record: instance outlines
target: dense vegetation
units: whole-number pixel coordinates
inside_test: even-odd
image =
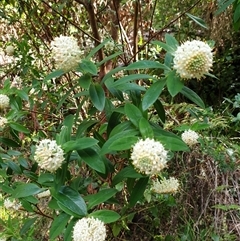
[[[240,239],[239,214],[240,203],[239,176],[240,89],[239,72],[240,49],[239,45],[240,5],[239,0],[203,1],[128,0],[50,0],[3,0],[0,4],[0,206],[0,240],[52,240],[77,241],[130,240],[232,241]],[[97,236],[90,238],[90,233]]]

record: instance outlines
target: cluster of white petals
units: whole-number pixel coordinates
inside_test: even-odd
[[[115,45],[114,41],[109,41],[104,45],[106,46],[104,46],[107,53],[110,54],[113,52],[114,52],[115,46]]]
[[[153,182],[153,184],[151,190],[156,193],[160,194],[175,193],[176,193],[179,187],[179,183],[177,179],[173,177],[168,178],[170,179],[163,178],[163,179],[160,183],[158,180]]]
[[[181,136],[182,140],[189,146],[191,147],[192,146],[198,143],[198,140],[199,136],[195,131],[191,130],[187,130],[183,132]]]
[[[50,190],[47,190],[42,192],[38,194],[37,193],[37,197],[40,199],[41,198],[49,197],[51,195]]]
[[[42,139],[36,147],[34,158],[38,164],[41,168],[50,172],[55,172],[62,164],[64,160],[64,153],[61,147],[57,145],[57,144],[55,140],[45,139],[43,141]]]
[[[5,118],[0,116],[0,128],[4,128],[8,122],[9,121]]]
[[[3,94],[0,94],[0,109],[4,109],[8,107],[9,105],[10,100],[8,96]]]
[[[104,224],[101,220],[91,217],[86,217],[81,219],[75,224],[75,225],[73,229],[73,241],[104,241],[106,238],[106,228]]]
[[[0,237],[0,241],[6,241],[7,239],[3,237]]]
[[[210,71],[213,64],[213,55],[211,47],[206,43],[198,40],[195,40],[191,41],[187,41],[180,46],[178,46],[178,47],[174,54],[174,58],[173,61],[174,65],[173,67],[180,76],[181,78],[188,79],[195,78],[199,79],[201,78]]]
[[[83,54],[83,51],[81,51],[78,45],[77,40],[76,38],[67,36],[62,36],[57,37],[51,42],[52,56],[56,63],[56,67],[63,70],[63,71],[67,72],[71,70],[75,70],[79,63]]]
[[[7,54],[7,55],[12,56],[14,53],[15,49],[12,45],[8,45],[10,46],[7,46],[5,50]]]
[[[21,203],[17,202],[19,201],[13,200],[13,201],[8,198],[4,200],[4,207],[7,209],[12,210],[10,209],[15,210],[19,210],[20,206],[21,208]]]
[[[154,175],[159,173],[162,169],[166,167],[167,163],[167,151],[165,150],[163,145],[159,142],[152,139],[147,138],[146,140],[140,139],[133,147],[133,149],[131,155],[132,162],[136,169],[142,173],[149,175]]]

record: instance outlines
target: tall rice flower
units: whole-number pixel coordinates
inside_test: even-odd
[[[104,241],[106,238],[106,228],[103,222],[98,219],[91,217],[86,217],[81,219],[75,224],[75,225],[73,229],[73,241]]]
[[[8,45],[10,46],[7,46],[5,50],[7,54],[7,55],[12,56],[14,53],[15,49],[12,45]]]
[[[13,209],[14,210],[19,210],[20,206],[21,208],[21,203],[17,202],[19,201],[13,200],[13,201],[8,198],[4,200],[4,207],[9,210]]]
[[[181,136],[182,140],[189,146],[191,147],[192,146],[198,143],[198,140],[199,136],[195,131],[191,130],[187,130],[183,132]]]
[[[62,164],[64,160],[64,153],[60,146],[58,146],[55,140],[43,139],[45,140],[40,141],[38,145],[36,147],[34,158],[38,164],[41,168],[50,172],[55,172]]]
[[[179,183],[177,179],[173,177],[168,178],[170,179],[163,178],[163,179],[160,183],[158,180],[153,182],[153,184],[151,190],[156,193],[160,194],[175,193],[176,193],[179,187]]]
[[[213,55],[211,47],[206,43],[198,40],[194,40],[192,41],[187,41],[177,48],[177,49],[174,54],[174,58],[173,61],[174,65],[173,67],[180,76],[181,78],[188,79],[195,78],[199,79],[201,78],[210,71],[213,64]]]
[[[9,121],[5,118],[0,116],[0,128],[4,128],[8,122]]]
[[[0,109],[4,109],[8,107],[9,105],[10,100],[8,96],[3,94],[0,94]]]
[[[52,56],[56,63],[56,68],[61,69],[66,72],[73,70],[77,67],[79,62],[80,62],[83,51],[81,51],[78,45],[77,40],[76,38],[67,36],[62,36],[61,34],[61,36],[54,38],[55,39],[51,42]]]
[[[162,169],[166,167],[167,163],[167,152],[164,148],[164,146],[159,142],[148,138],[144,140],[142,139],[141,139],[133,146],[133,150],[131,154],[131,159],[133,160],[133,164],[137,170],[138,170],[142,173],[149,175],[154,175],[159,173]]]

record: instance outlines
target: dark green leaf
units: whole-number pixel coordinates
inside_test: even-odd
[[[0,142],[1,142],[6,145],[10,147],[19,147],[20,145],[16,142],[10,139],[2,137],[2,139],[0,136]]]
[[[8,166],[10,168],[16,173],[19,174],[23,173],[22,172],[21,168],[19,167],[20,166],[15,163],[15,162],[8,160],[5,161],[5,162]]]
[[[160,95],[165,85],[166,81],[164,80],[160,80],[151,85],[151,86],[146,92],[144,95],[143,99],[142,104],[143,111],[147,110],[158,98]]]
[[[164,108],[160,100],[157,100],[154,104],[155,110],[156,110],[158,115],[162,122],[162,123],[166,123],[165,122],[166,117]]]
[[[52,189],[51,193],[56,200],[57,200],[61,207],[65,207],[71,211],[74,215],[79,216],[85,216],[87,213],[87,208],[85,202],[78,192],[75,190],[67,186],[62,186],[58,192],[53,190]]]
[[[41,188],[37,185],[32,183],[22,183],[20,184],[16,187],[16,188],[14,192],[14,197],[17,198],[25,197],[37,194],[45,190]]]
[[[154,136],[152,128],[149,123],[145,118],[141,118],[139,122],[139,129],[141,134],[143,138],[152,138],[150,139],[154,138]]]
[[[120,138],[112,142],[112,143],[109,147],[110,150],[117,150],[115,151],[126,150],[131,149],[132,145],[136,143],[138,141],[139,137],[133,136],[124,136]]]
[[[142,178],[143,176],[143,175],[139,173],[131,166],[128,166],[124,168],[114,176],[112,183],[112,186],[114,186],[126,178]]]
[[[200,18],[195,16],[188,13],[186,13],[186,15],[199,25],[202,27],[207,29],[208,28],[206,24],[203,19]]]
[[[104,222],[105,223],[111,223],[117,221],[121,216],[117,213],[115,211],[109,210],[100,210],[93,212],[88,216],[96,218]]]
[[[75,150],[80,150],[91,147],[97,144],[98,142],[99,141],[93,138],[88,137],[84,137],[79,139],[78,139],[74,141],[69,141],[63,144],[62,147],[63,148],[65,152],[67,152]]]
[[[219,4],[219,8],[218,9],[215,13],[215,15],[218,15],[226,10],[230,5],[236,1],[237,0],[229,0],[227,1],[221,1],[225,4]]]
[[[86,74],[82,75],[79,79],[79,84],[82,88],[87,89],[88,89],[91,83],[92,78],[89,74]]]
[[[145,190],[148,183],[149,178],[147,177],[148,178],[143,178],[139,179],[135,186],[134,187],[130,196],[129,205],[131,207],[133,207],[139,200],[140,202],[142,198]]]
[[[28,234],[28,232],[31,227],[35,222],[37,218],[38,217],[33,217],[35,218],[29,218],[25,220],[24,219],[24,223],[20,231],[20,235],[22,235],[22,236],[26,234],[27,232]]]
[[[172,71],[168,73],[167,80],[167,86],[168,90],[172,97],[173,97],[181,91],[184,85],[182,81],[181,81],[179,76],[178,75],[177,76],[175,71]]]
[[[163,64],[160,63],[155,61],[145,60],[141,60],[136,62],[135,62],[129,65],[126,69],[127,70],[145,69],[158,69],[169,70],[169,68]]]
[[[93,75],[97,75],[97,73],[98,71],[96,66],[92,61],[84,59],[83,61],[82,59],[82,61],[77,68],[77,71],[79,71],[83,73],[89,73]]]
[[[97,205],[105,202],[117,193],[117,191],[116,189],[108,188],[110,189],[105,189],[101,190],[97,193],[95,194],[89,195],[84,198],[85,200],[88,204],[88,209],[90,209]]]
[[[139,119],[143,117],[142,113],[135,105],[128,103],[126,103],[124,109],[126,115],[133,124],[137,127],[138,127],[138,125]]]
[[[175,52],[177,48],[179,45],[179,43],[178,42],[172,34],[167,34],[169,33],[165,34],[165,38],[167,45],[169,45]]]
[[[94,170],[95,170],[101,173],[105,173],[105,167],[104,163],[102,159],[96,151],[92,148],[85,148],[87,149],[79,150],[78,149],[78,153],[79,155],[86,164]]]
[[[105,103],[105,94],[103,89],[101,85],[97,83],[92,83],[89,88],[89,94],[94,106],[100,111],[102,111],[104,109]]]
[[[72,241],[72,231],[74,226],[76,222],[76,219],[75,218],[71,219],[71,220],[68,225],[64,232],[64,241]]]
[[[67,224],[71,216],[65,213],[61,213],[59,216],[54,219],[51,225],[50,232],[49,234],[50,240],[53,240],[64,231],[65,227]]]
[[[56,70],[54,71],[45,77],[44,81],[46,81],[50,80],[54,78],[57,78],[63,75],[64,73],[64,71],[62,70]]]
[[[12,123],[9,123],[10,127],[15,130],[19,132],[26,133],[24,134],[29,134],[30,132],[28,129],[20,124],[14,122],[10,122]]]
[[[184,86],[181,91],[182,94],[194,103],[201,107],[201,108],[205,108],[205,105],[201,98],[193,91],[187,87],[185,86]]]

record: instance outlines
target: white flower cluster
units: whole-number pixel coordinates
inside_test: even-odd
[[[51,195],[50,190],[47,190],[42,192],[38,194],[37,193],[37,197],[40,199],[41,198],[49,197]]]
[[[153,184],[151,190],[156,193],[160,194],[175,193],[176,193],[179,187],[179,183],[177,179],[173,177],[168,178],[170,179],[163,178],[163,179],[160,183],[158,180],[153,182]]]
[[[137,170],[138,170],[142,173],[149,175],[154,175],[159,173],[162,169],[166,167],[167,163],[167,152],[164,148],[164,146],[159,142],[148,138],[144,140],[142,139],[141,139],[133,146],[133,150],[131,156],[132,161],[133,159],[133,164]]]
[[[5,118],[0,116],[0,128],[4,128],[5,126],[8,122],[9,121]]]
[[[10,100],[8,96],[3,94],[0,94],[0,109],[4,109],[8,107],[9,105]]]
[[[7,46],[5,50],[7,54],[7,55],[12,56],[14,53],[15,49],[12,45],[8,45],[10,46]]]
[[[199,136],[195,131],[189,130],[187,130],[183,132],[181,136],[182,140],[189,146],[191,147],[192,146],[198,143],[198,140]]]
[[[8,240],[4,237],[0,237],[0,241],[5,241]]]
[[[113,53],[115,48],[115,44],[114,41],[108,41],[105,45],[105,47],[104,45],[107,54],[109,54]]]
[[[104,241],[106,238],[106,228],[103,222],[98,219],[91,217],[86,217],[81,219],[75,224],[75,225],[73,229],[73,241]]]
[[[181,78],[188,79],[195,78],[199,79],[201,78],[210,71],[213,64],[213,55],[211,47],[206,43],[198,40],[194,40],[192,41],[186,41],[185,43],[178,47],[174,54],[174,58],[173,61],[174,65],[173,68],[176,69],[177,73],[179,74]]]
[[[15,210],[19,210],[20,206],[21,208],[21,203],[17,202],[19,201],[13,200],[13,201],[8,198],[4,200],[4,207],[7,209],[11,210],[11,209]]]
[[[36,147],[34,158],[41,168],[50,172],[55,172],[62,164],[64,160],[64,153],[60,146],[58,146],[55,140],[43,139],[45,140],[40,141],[38,145]]]
[[[77,67],[81,59],[82,54],[83,56],[83,51],[81,51],[78,45],[77,40],[76,38],[67,36],[62,36],[57,37],[51,42],[52,56],[54,59],[56,63],[56,68],[61,69],[66,72],[73,70]]]

